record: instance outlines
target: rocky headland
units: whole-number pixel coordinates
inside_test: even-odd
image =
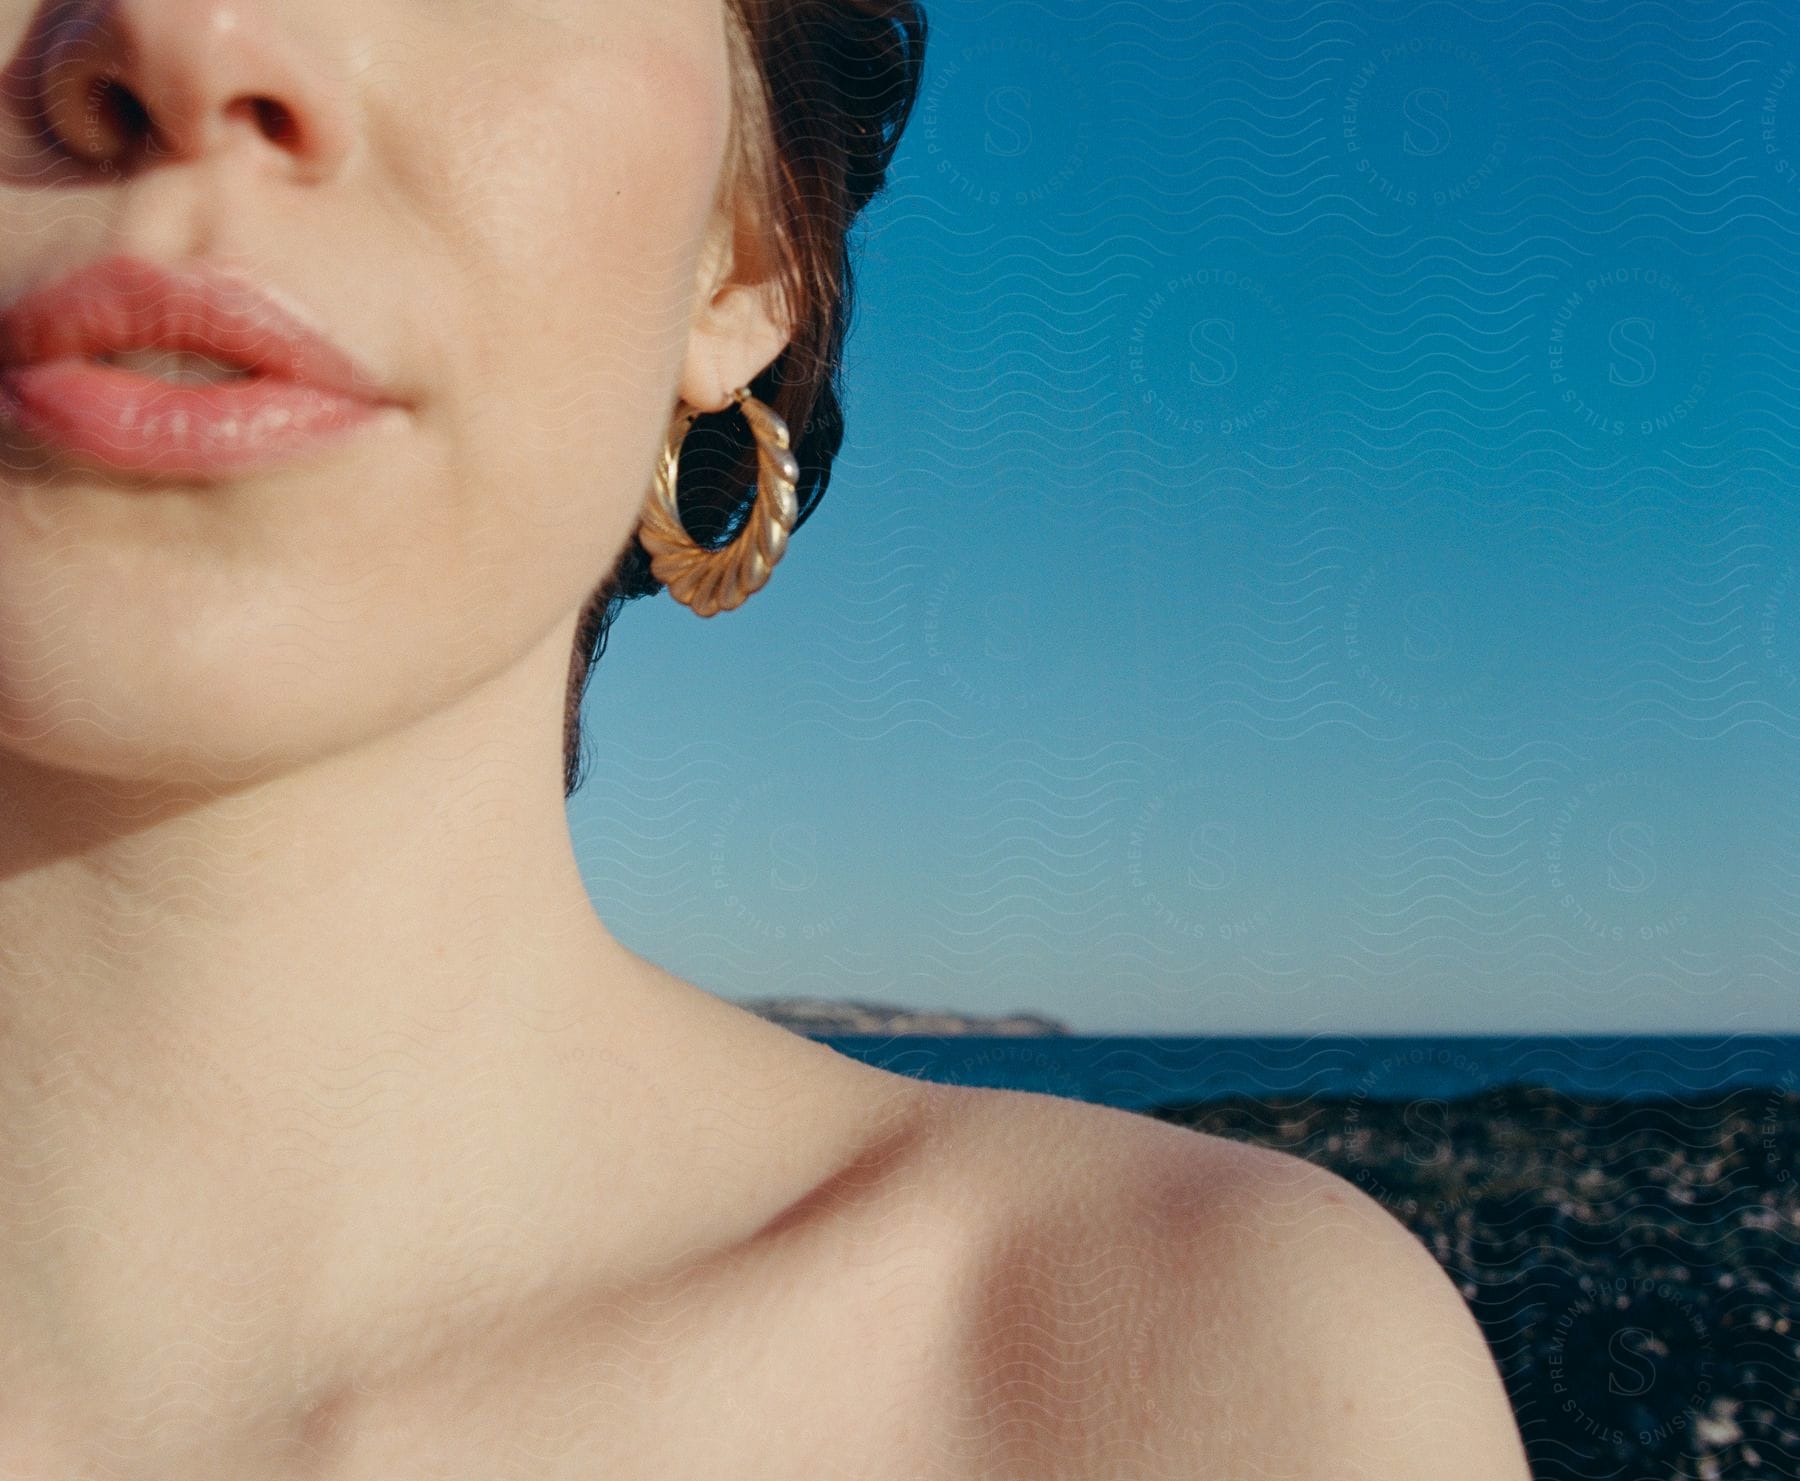
[[[799,998],[765,998],[739,1001],[737,1005],[793,1031],[807,1035],[971,1035],[1021,1037],[1068,1035],[1071,1029],[1056,1020],[1034,1013],[986,1016],[947,1010],[917,1010],[858,1001]]]

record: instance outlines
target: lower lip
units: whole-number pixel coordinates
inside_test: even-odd
[[[11,421],[28,435],[107,469],[138,474],[197,477],[243,472],[291,461],[363,427],[394,408],[268,376],[213,384],[180,385],[73,355],[52,361],[0,368],[0,419]]]

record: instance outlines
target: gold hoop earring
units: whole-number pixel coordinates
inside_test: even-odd
[[[747,419],[758,446],[759,475],[754,506],[744,526],[732,543],[716,551],[699,546],[688,534],[680,520],[677,495],[680,449],[698,413],[692,409],[675,416],[638,533],[656,578],[665,584],[673,597],[706,618],[737,607],[766,583],[773,567],[783,554],[798,514],[795,489],[800,474],[785,421],[744,387],[731,393]]]

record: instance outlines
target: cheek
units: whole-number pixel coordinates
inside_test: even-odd
[[[464,158],[452,228],[463,235],[450,252],[469,308],[467,337],[448,358],[443,384],[463,526],[481,529],[480,548],[501,573],[535,567],[538,590],[556,613],[583,600],[634,528],[673,406],[694,300],[695,275],[725,146],[727,94],[722,45],[711,63],[695,43],[648,34],[585,51],[541,72],[527,102],[488,100],[486,131]]]

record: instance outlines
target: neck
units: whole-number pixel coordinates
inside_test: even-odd
[[[744,1237],[828,1168],[829,1150],[793,1135],[797,1116],[834,1113],[823,1088],[804,1106],[790,1070],[737,1089],[747,1064],[827,1051],[751,1018],[625,951],[594,916],[573,857],[559,788],[522,800],[519,757],[423,735],[380,756],[348,757],[223,797],[118,787],[0,762],[0,1158],[0,1390],[89,1395],[157,1422],[156,1389],[171,1383],[240,1412],[343,1379],[342,1369],[570,1287],[630,1279]],[[172,1351],[207,1369],[170,1370]]]

